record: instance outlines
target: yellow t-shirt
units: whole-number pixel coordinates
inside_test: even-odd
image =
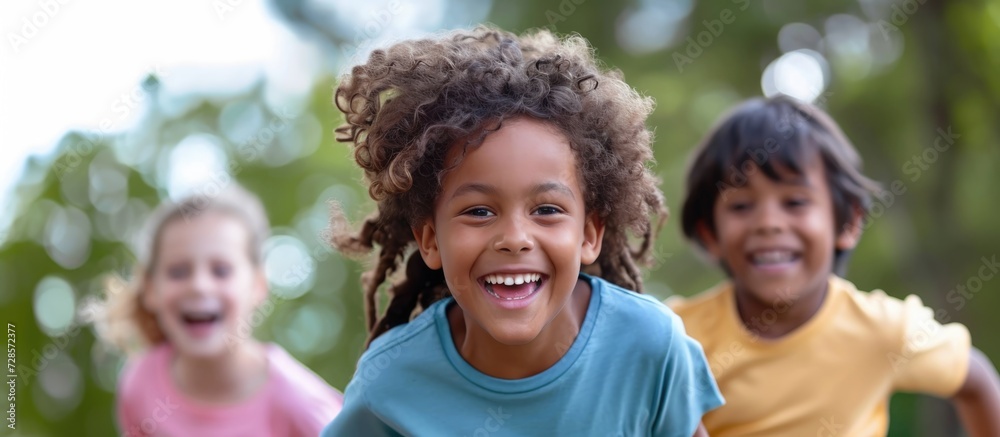
[[[708,413],[702,420],[712,437],[745,436],[885,436],[888,428],[888,400],[894,391],[920,392],[945,397],[953,395],[963,384],[968,370],[970,339],[968,329],[957,323],[942,325],[935,321],[932,312],[914,295],[900,301],[879,290],[869,293],[858,291],[853,284],[839,277],[831,277],[828,294],[817,314],[804,325],[779,339],[767,339],[756,336],[740,322],[731,284],[727,282],[690,299],[672,298],[666,302],[683,320],[688,334],[702,344],[711,369],[726,401],[725,405]],[[779,301],[772,310],[761,314],[759,330],[788,307]]]

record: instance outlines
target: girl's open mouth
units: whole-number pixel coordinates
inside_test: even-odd
[[[186,311],[181,314],[181,319],[185,327],[190,334],[195,337],[202,337],[208,335],[214,327],[220,324],[222,320],[222,314],[218,312],[204,311]]]
[[[483,286],[486,293],[496,299],[502,306],[512,308],[521,307],[527,304],[531,297],[537,293],[544,283],[547,278],[539,273],[520,273],[516,274],[496,274],[486,275],[483,279]]]
[[[489,294],[499,299],[508,300],[521,300],[526,298],[533,294],[539,287],[541,283],[541,274],[535,273],[527,274],[505,275],[487,275],[484,279],[484,287]]]

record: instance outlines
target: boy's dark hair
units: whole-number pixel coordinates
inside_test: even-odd
[[[861,157],[839,127],[827,114],[815,106],[783,96],[768,99],[758,98],[749,100],[736,107],[713,128],[695,151],[687,175],[685,197],[682,208],[682,228],[686,237],[704,246],[697,232],[699,224],[706,226],[710,232],[715,232],[714,208],[715,202],[725,189],[738,187],[746,183],[746,170],[755,165],[772,181],[782,180],[781,171],[788,171],[800,176],[810,161],[818,156],[822,161],[833,203],[837,233],[852,225],[852,219],[857,215],[865,216],[871,207],[871,197],[879,188],[878,184],[861,174]],[[834,273],[843,274],[848,253],[837,249],[835,254]]]
[[[337,129],[338,141],[354,143],[354,158],[363,169],[371,198],[377,201],[377,211],[366,220],[357,234],[345,231],[343,213],[334,209],[332,242],[342,253],[363,255],[380,246],[377,264],[362,276],[370,341],[394,326],[408,322],[418,307],[423,308],[448,295],[443,273],[427,268],[416,249],[411,228],[431,217],[445,169],[445,156],[451,146],[476,147],[485,136],[513,117],[525,116],[546,122],[566,136],[577,160],[587,211],[605,223],[602,253],[585,271],[641,293],[642,280],[638,265],[651,263],[651,245],[667,213],[659,182],[646,164],[652,161],[651,134],[644,124],[653,107],[651,99],[641,96],[624,82],[619,71],[603,71],[596,63],[591,46],[579,35],[560,40],[544,29],[521,37],[487,26],[434,38],[406,41],[373,52],[366,63],[355,67],[341,80],[334,97],[336,106],[345,114],[346,124]],[[387,288],[392,298],[383,317],[377,318],[376,293],[389,275],[403,268],[406,276]],[[639,237],[630,242],[629,233]]]

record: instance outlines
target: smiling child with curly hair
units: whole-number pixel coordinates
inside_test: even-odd
[[[341,213],[334,215],[334,246],[348,254],[379,253],[373,269],[363,275],[370,344],[346,392],[344,410],[322,435],[700,435],[701,415],[723,403],[699,345],[686,335],[678,317],[655,299],[642,295],[641,267],[652,262],[651,246],[667,212],[657,179],[647,166],[652,161],[651,132],[644,126],[653,104],[622,81],[621,72],[600,69],[587,42],[578,36],[559,39],[544,30],[520,36],[484,26],[428,39],[405,41],[376,52],[342,79],[334,100],[347,119],[338,139],[354,144],[354,155],[378,209],[355,234],[345,230]],[[391,299],[381,318],[376,303],[383,285]]]

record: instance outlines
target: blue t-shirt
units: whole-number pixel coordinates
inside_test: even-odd
[[[347,387],[344,406],[337,418],[323,430],[322,436],[565,436],[692,436],[704,413],[724,404],[699,343],[686,335],[680,318],[656,299],[625,290],[602,279],[581,275],[592,287],[591,299],[580,332],[561,359],[540,374],[517,380],[498,379],[479,372],[462,358],[453,342],[446,311],[454,301],[450,298],[437,302],[408,324],[396,327],[376,339],[362,357],[353,378]]]

